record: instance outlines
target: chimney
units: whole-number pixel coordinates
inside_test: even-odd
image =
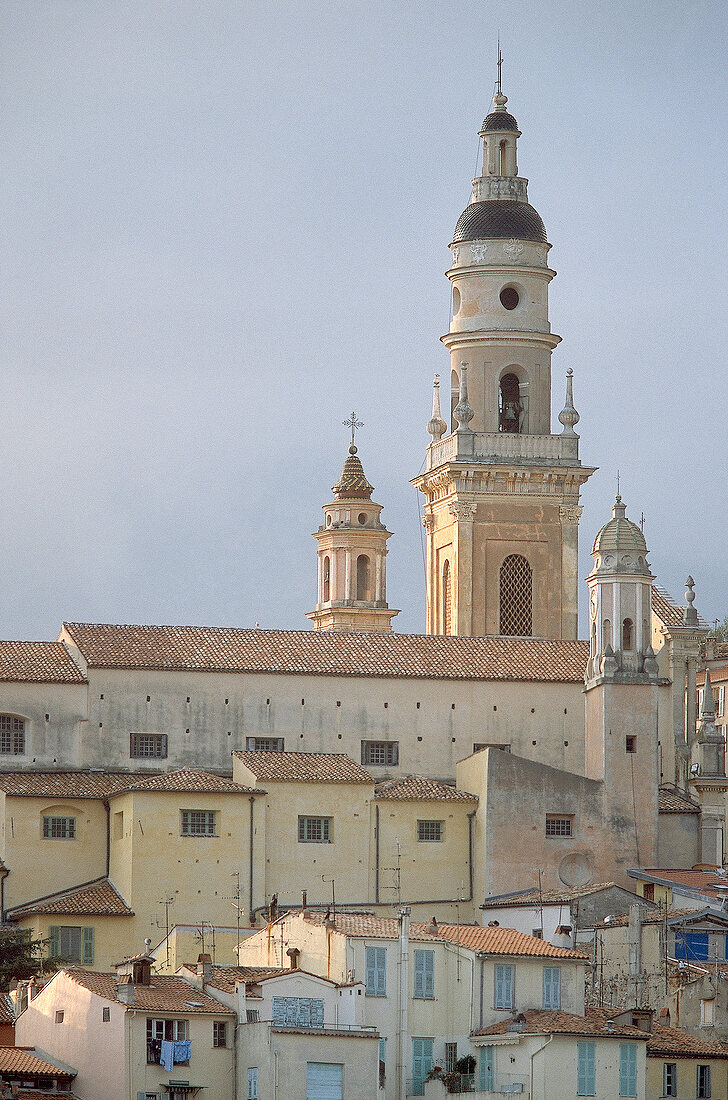
[[[303,889],[302,894],[302,909],[301,911],[304,918],[306,917],[307,901],[307,891]]]
[[[290,960],[290,967],[293,971],[299,968],[300,949],[293,947],[287,949],[286,954]]]
[[[201,979],[203,984],[211,982],[212,972],[212,963],[211,956],[207,953],[198,955],[197,966],[197,977]]]
[[[432,916],[430,921],[427,927],[427,932],[434,934],[438,934],[438,926],[437,921],[435,916]]]
[[[131,974],[125,973],[118,975],[117,982],[117,997],[122,1003],[129,1004],[134,1004],[134,993],[135,989]]]

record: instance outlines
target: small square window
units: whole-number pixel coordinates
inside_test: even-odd
[[[64,1021],[64,1010],[58,1010],[55,1014],[55,1024],[62,1024]]]
[[[246,738],[246,749],[249,751],[284,752],[284,738],[278,737],[261,737],[251,736]]]
[[[418,842],[439,842],[443,840],[444,826],[444,822],[439,820],[418,820],[417,825],[417,838]]]
[[[298,816],[298,841],[305,843],[331,843],[333,838],[333,819],[329,817],[320,817]]]
[[[546,815],[545,834],[548,837],[569,837],[573,836],[573,816]]]
[[[363,741],[361,743],[361,761],[363,765],[378,766],[397,766],[399,762],[399,744],[396,740],[392,742],[376,741]]]
[[[0,715],[0,753],[5,754],[19,755],[25,753],[25,724],[23,719],[7,715]]]
[[[213,1046],[216,1048],[223,1048],[227,1047],[227,1021],[213,1021]]]
[[[168,754],[168,740],[166,734],[150,734],[146,735],[133,733],[130,736],[130,757],[135,758],[166,758]]]
[[[637,752],[637,744],[636,746],[637,739],[635,735],[627,735],[625,739],[625,751],[629,754],[633,754]]]

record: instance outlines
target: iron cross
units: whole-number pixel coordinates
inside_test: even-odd
[[[364,423],[358,420],[355,412],[352,412],[351,416],[343,422],[343,425],[349,427],[351,430],[351,444],[353,447],[354,443],[355,431],[363,427]]]

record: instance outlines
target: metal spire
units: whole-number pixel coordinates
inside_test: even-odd
[[[500,39],[498,33],[498,57],[497,66],[498,70],[497,85],[497,94],[502,96],[502,65],[503,59],[500,47]]]
[[[343,426],[349,427],[351,430],[351,442],[350,446],[353,447],[354,445],[355,431],[363,427],[364,423],[358,420],[354,411],[347,420],[343,421]]]

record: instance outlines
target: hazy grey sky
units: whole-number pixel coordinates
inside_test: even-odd
[[[5,0],[0,7],[0,93],[3,190],[0,293],[2,514],[0,636],[52,639],[62,618],[117,622],[165,622],[300,628],[315,602],[315,528],[346,454],[347,434],[341,423],[353,407],[361,417],[360,454],[390,530],[388,593],[401,632],[424,629],[424,582],[418,495],[409,483],[423,462],[433,372],[447,372],[448,242],[470,192],[480,125],[492,96],[497,29],[504,54],[504,89],[522,130],[519,165],[552,243],[551,325],[564,339],[553,358],[553,411],[562,408],[565,370],[573,367],[583,462],[601,467],[583,492],[582,576],[595,530],[609,516],[618,466],[630,518],[644,514],[654,572],[677,597],[688,571],[696,578],[698,608],[708,619],[728,613],[724,561],[728,538],[726,330],[728,326],[726,7],[722,2],[503,3],[195,0]]]

